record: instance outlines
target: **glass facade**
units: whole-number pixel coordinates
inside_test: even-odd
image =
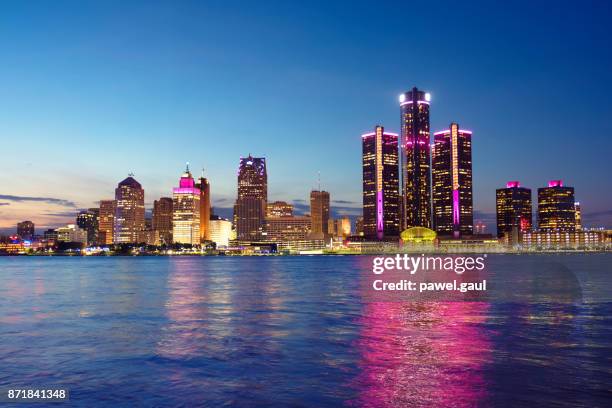
[[[532,208],[531,189],[522,187],[518,181],[509,181],[506,188],[496,190],[496,207],[497,233],[498,237],[502,237],[506,234],[510,234],[514,230],[522,232],[529,232],[532,228]]]
[[[234,223],[237,235],[237,239],[247,241],[260,240],[264,237],[265,229],[265,220],[267,205],[267,171],[265,158],[257,158],[250,156],[240,159],[238,174],[238,184],[237,199],[234,208]]]
[[[441,235],[452,235],[456,237],[473,234],[473,209],[472,186],[472,132],[460,129],[458,123],[452,123],[449,129],[434,134],[434,143],[432,149],[432,195],[434,230]]]
[[[329,225],[330,203],[330,194],[326,191],[313,190],[310,194],[311,222],[311,232],[310,239],[326,239],[329,235]]]
[[[158,245],[165,244],[167,245],[172,244],[173,240],[172,235],[173,229],[172,225],[173,215],[173,199],[169,197],[162,197],[158,200],[154,201],[152,220],[152,228],[155,234],[153,235],[159,240]]]
[[[429,113],[430,105],[428,93],[413,88],[413,89],[400,95],[401,133],[401,149],[403,217],[402,228],[404,229],[416,226],[431,228],[431,182],[430,159],[430,124]]]
[[[385,132],[383,126],[376,126],[373,132],[362,135],[363,212],[363,231],[366,238],[380,240],[393,237],[399,237],[400,227],[399,163],[398,146],[399,134]]]
[[[542,231],[564,231],[573,232],[576,228],[576,222],[574,192],[574,187],[564,187],[562,180],[554,180],[549,182],[548,187],[538,188],[538,228]]]
[[[114,219],[116,207],[116,200],[101,200],[100,203],[99,213],[98,232],[98,243],[102,245],[108,245],[113,243],[113,237]]]
[[[89,208],[91,209],[80,211],[76,218],[76,224],[78,227],[87,231],[87,243],[92,244],[98,242],[99,215],[99,208]]]
[[[201,209],[200,204],[200,190],[195,186],[195,182],[188,167],[180,179],[178,188],[173,188],[173,229],[172,238],[175,243],[198,245],[200,244],[200,213]]]
[[[129,176],[118,184],[118,186],[115,190],[115,198],[116,204],[114,221],[113,238],[113,243],[138,243],[142,233],[145,229],[144,191],[140,184],[133,177]]]
[[[210,235],[210,221],[211,215],[210,192],[210,184],[208,180],[204,177],[200,177],[196,186],[200,191],[200,238],[201,242],[207,241],[211,240]]]

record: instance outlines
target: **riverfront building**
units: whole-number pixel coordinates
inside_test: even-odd
[[[386,132],[382,126],[376,126],[373,132],[362,135],[363,225],[364,234],[367,239],[399,238],[400,220],[399,170],[398,143],[399,134]]]
[[[506,188],[496,189],[496,208],[497,230],[497,236],[501,238],[505,235],[513,233],[513,231],[519,232],[526,232],[532,230],[532,207],[531,190],[520,185],[519,181],[508,181]]]
[[[401,229],[417,226],[431,228],[431,191],[430,150],[430,94],[415,88],[402,94],[399,98],[401,119],[401,140],[400,144],[401,154],[402,184],[403,218]]]
[[[200,241],[203,242],[211,240],[210,235],[211,202],[210,195],[210,184],[206,177],[201,176],[198,180],[196,186],[200,191]]]
[[[313,190],[310,194],[311,222],[311,231],[310,238],[314,240],[326,240],[329,235],[330,200],[330,196],[329,192],[320,190]]]
[[[172,236],[173,230],[173,199],[169,197],[162,197],[159,199],[154,201],[152,219],[152,229],[154,233],[155,240],[157,245],[167,244],[168,245],[172,244],[173,240]]]
[[[172,218],[173,229],[172,238],[175,243],[198,245],[200,244],[200,213],[201,209],[200,204],[200,190],[195,186],[195,182],[188,166],[179,181],[179,187],[173,189],[173,220]]]
[[[238,173],[238,185],[237,198],[234,208],[234,223],[237,234],[237,240],[252,241],[262,240],[265,230],[265,219],[267,207],[267,171],[265,158],[257,158],[250,156],[240,159]]]
[[[562,180],[553,180],[548,183],[548,187],[538,188],[538,228],[542,231],[556,231],[573,232],[576,228],[576,222],[574,192],[574,188],[570,187],[564,186]]]
[[[113,243],[137,243],[142,233],[145,229],[144,191],[140,183],[131,176],[129,176],[118,184],[118,186],[115,190],[115,199],[116,203],[113,232]]]
[[[461,235],[473,235],[472,164],[472,131],[460,129],[458,123],[451,123],[449,129],[434,133],[434,142],[432,150],[432,193],[434,229],[440,235],[451,235],[457,238]]]

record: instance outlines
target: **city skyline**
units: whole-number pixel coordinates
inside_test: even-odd
[[[612,112],[610,71],[612,60],[605,36],[605,22],[610,15],[608,5],[585,8],[569,4],[551,11],[545,4],[512,8],[491,7],[477,18],[470,15],[471,5],[423,6],[361,5],[349,8],[329,4],[321,14],[316,3],[289,8],[280,4],[247,7],[157,4],[154,8],[137,3],[124,6],[119,14],[109,3],[71,7],[64,3],[57,6],[8,5],[1,33],[15,41],[1,46],[7,61],[0,69],[5,96],[0,102],[0,132],[3,136],[3,171],[0,176],[0,231],[14,231],[17,222],[29,219],[42,228],[71,224],[79,210],[95,207],[99,198],[112,198],[115,184],[132,171],[146,190],[145,203],[147,210],[176,183],[176,172],[187,160],[203,168],[213,187],[212,206],[227,217],[235,200],[235,158],[247,151],[268,158],[270,201],[283,200],[296,204],[296,213],[307,207],[308,191],[317,185],[317,171],[321,171],[322,188],[332,193],[331,209],[356,216],[361,210],[359,135],[381,122],[389,132],[399,133],[397,96],[414,85],[431,93],[431,130],[445,129],[452,120],[474,131],[474,221],[485,220],[488,233],[495,229],[495,190],[510,180],[519,180],[534,191],[550,179],[562,179],[576,189],[576,198],[582,204],[584,226],[612,226],[612,192],[601,187],[611,143],[612,126],[607,119]],[[408,14],[419,13],[414,44],[400,41],[401,21]],[[216,17],[230,15],[230,27],[240,27],[240,36],[219,28]],[[387,23],[378,34],[361,28],[376,16]],[[466,24],[453,29],[454,40],[443,22],[459,19]],[[569,92],[581,92],[580,104],[567,104]],[[565,23],[569,17],[575,23],[570,31]],[[379,62],[364,63],[374,54]],[[26,21],[35,28],[24,33]],[[275,7],[276,18],[265,17]],[[139,30],[130,25],[137,19]],[[240,39],[250,38],[249,47]],[[187,154],[184,145],[194,146]]]

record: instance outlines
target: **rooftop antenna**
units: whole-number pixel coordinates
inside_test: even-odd
[[[186,162],[186,171],[188,174],[189,170],[189,162]]]
[[[321,173],[322,172],[318,171],[318,191],[321,191]]]
[[[132,172],[129,172],[128,175],[129,177],[133,177],[136,175]]]
[[[201,172],[201,178],[204,178],[204,175],[205,169],[206,168],[202,167]]]

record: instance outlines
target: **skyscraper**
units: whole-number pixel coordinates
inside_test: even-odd
[[[23,240],[32,240],[35,234],[35,227],[34,223],[28,220],[28,221],[19,222],[17,225],[17,235]]]
[[[173,199],[169,197],[161,197],[160,199],[154,201],[152,219],[152,228],[154,232],[154,236],[158,238],[160,244],[165,244],[167,245],[172,244],[173,240],[172,236],[173,228]]]
[[[399,164],[398,159],[398,134],[385,132],[383,126],[376,126],[373,133],[362,134],[362,163],[364,235],[370,239],[380,239],[399,236],[400,228]]]
[[[83,230],[87,231],[87,243],[92,244],[98,242],[99,215],[99,208],[91,208],[86,210],[80,211],[76,218],[76,225]]]
[[[538,229],[544,231],[562,231],[571,232],[575,231],[576,221],[575,212],[574,187],[564,187],[562,180],[553,180],[548,183],[548,187],[538,188]]]
[[[430,94],[415,88],[399,96],[401,119],[401,149],[403,218],[402,223],[402,229],[416,226],[431,228],[431,183],[430,160],[430,122],[429,118]]]
[[[98,243],[102,245],[108,245],[113,243],[113,237],[114,221],[116,206],[116,200],[100,200],[99,215],[98,238]]]
[[[434,228],[438,234],[458,237],[463,234],[469,235],[473,234],[472,164],[472,147],[471,142],[472,132],[460,129],[458,123],[451,123],[449,129],[434,133],[434,142],[432,150],[432,192]]]
[[[575,212],[575,229],[578,230],[582,230],[582,226],[581,207],[579,202],[575,202],[574,206]]]
[[[265,228],[265,220],[267,204],[267,172],[265,158],[255,158],[250,155],[248,157],[240,159],[238,174],[238,184],[237,199],[234,208],[234,223],[236,230],[238,240],[260,240],[263,236]]]
[[[329,232],[328,225],[330,209],[330,195],[328,191],[314,190],[310,194],[311,220],[311,239],[327,239]]]
[[[113,238],[113,243],[138,243],[140,236],[145,227],[144,191],[140,183],[135,180],[132,176],[128,176],[127,178],[120,182],[115,190],[115,197],[116,205],[114,221]]]
[[[199,245],[201,241],[200,226],[200,217],[201,213],[200,198],[201,191],[195,186],[196,185],[188,166],[180,179],[178,188],[173,188],[173,241],[176,243]]]
[[[526,232],[530,231],[532,227],[532,206],[531,191],[529,188],[521,187],[519,181],[509,181],[506,188],[496,189],[496,203],[497,235],[500,237],[512,233],[514,228],[517,231]]]
[[[210,221],[211,215],[210,192],[210,185],[207,179],[202,175],[198,180],[196,186],[200,191],[200,238],[201,242],[208,241],[210,240]]]

